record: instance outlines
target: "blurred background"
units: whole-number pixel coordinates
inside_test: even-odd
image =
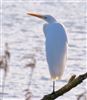
[[[83,73],[86,72],[86,31],[87,33],[86,26],[86,17],[87,19],[86,12],[86,8],[87,4],[85,0],[66,0],[68,1],[62,0],[56,0],[47,2],[46,0],[17,0],[3,0],[2,2],[1,0],[0,11],[1,16],[0,21],[0,55],[3,55],[5,46],[3,45],[8,42],[9,49],[11,56],[9,64],[9,70],[6,78],[5,89],[4,98],[10,98],[21,98],[25,98],[25,91],[23,90],[27,89],[32,74],[33,74],[30,88],[29,88],[32,94],[32,100],[39,100],[45,95],[52,92],[52,82],[50,79],[50,77],[46,60],[45,53],[45,47],[44,43],[45,41],[45,37],[43,31],[43,27],[44,21],[27,15],[26,13],[29,12],[34,12],[42,14],[49,14],[53,16],[57,19],[58,22],[63,24],[66,30],[68,37],[68,58],[66,67],[62,80],[57,81],[56,84],[56,89],[62,88],[61,87],[65,84],[66,84],[71,75],[75,74],[78,75]],[[85,92],[86,90],[86,83],[84,80],[84,82],[69,92],[58,98],[58,100],[77,100],[77,95],[78,95]],[[4,79],[3,78],[3,72],[4,71],[0,70],[0,80]],[[0,83],[0,95],[1,97],[2,85],[2,80]],[[86,99],[81,99],[84,100]]]

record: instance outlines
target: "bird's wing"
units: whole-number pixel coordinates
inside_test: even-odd
[[[55,24],[49,24],[46,26],[44,31],[46,35],[45,34],[46,38],[46,51],[47,61],[49,66],[50,74],[51,72],[51,77],[57,78],[55,77],[61,76],[61,75],[63,72],[63,70],[65,66],[65,62],[67,50],[67,38],[66,33],[62,25],[57,23],[53,23]]]

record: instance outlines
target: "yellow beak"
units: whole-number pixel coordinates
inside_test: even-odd
[[[34,16],[39,18],[44,19],[44,16],[39,14],[31,13],[27,13],[27,15],[29,15]]]

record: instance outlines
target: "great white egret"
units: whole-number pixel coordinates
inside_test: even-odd
[[[67,52],[67,43],[68,45],[67,36],[65,30],[63,26],[62,24],[61,26],[61,24],[57,22],[55,18],[49,15],[43,15],[32,13],[26,13],[29,15],[37,17],[46,21],[47,23],[44,25],[43,30],[45,34],[46,40],[45,45],[46,43],[46,56],[48,64],[51,77],[53,81],[53,93],[55,90],[55,80],[59,80],[63,74],[65,67]]]

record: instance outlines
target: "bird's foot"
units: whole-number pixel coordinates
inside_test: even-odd
[[[50,94],[55,94],[55,91],[54,91]]]

